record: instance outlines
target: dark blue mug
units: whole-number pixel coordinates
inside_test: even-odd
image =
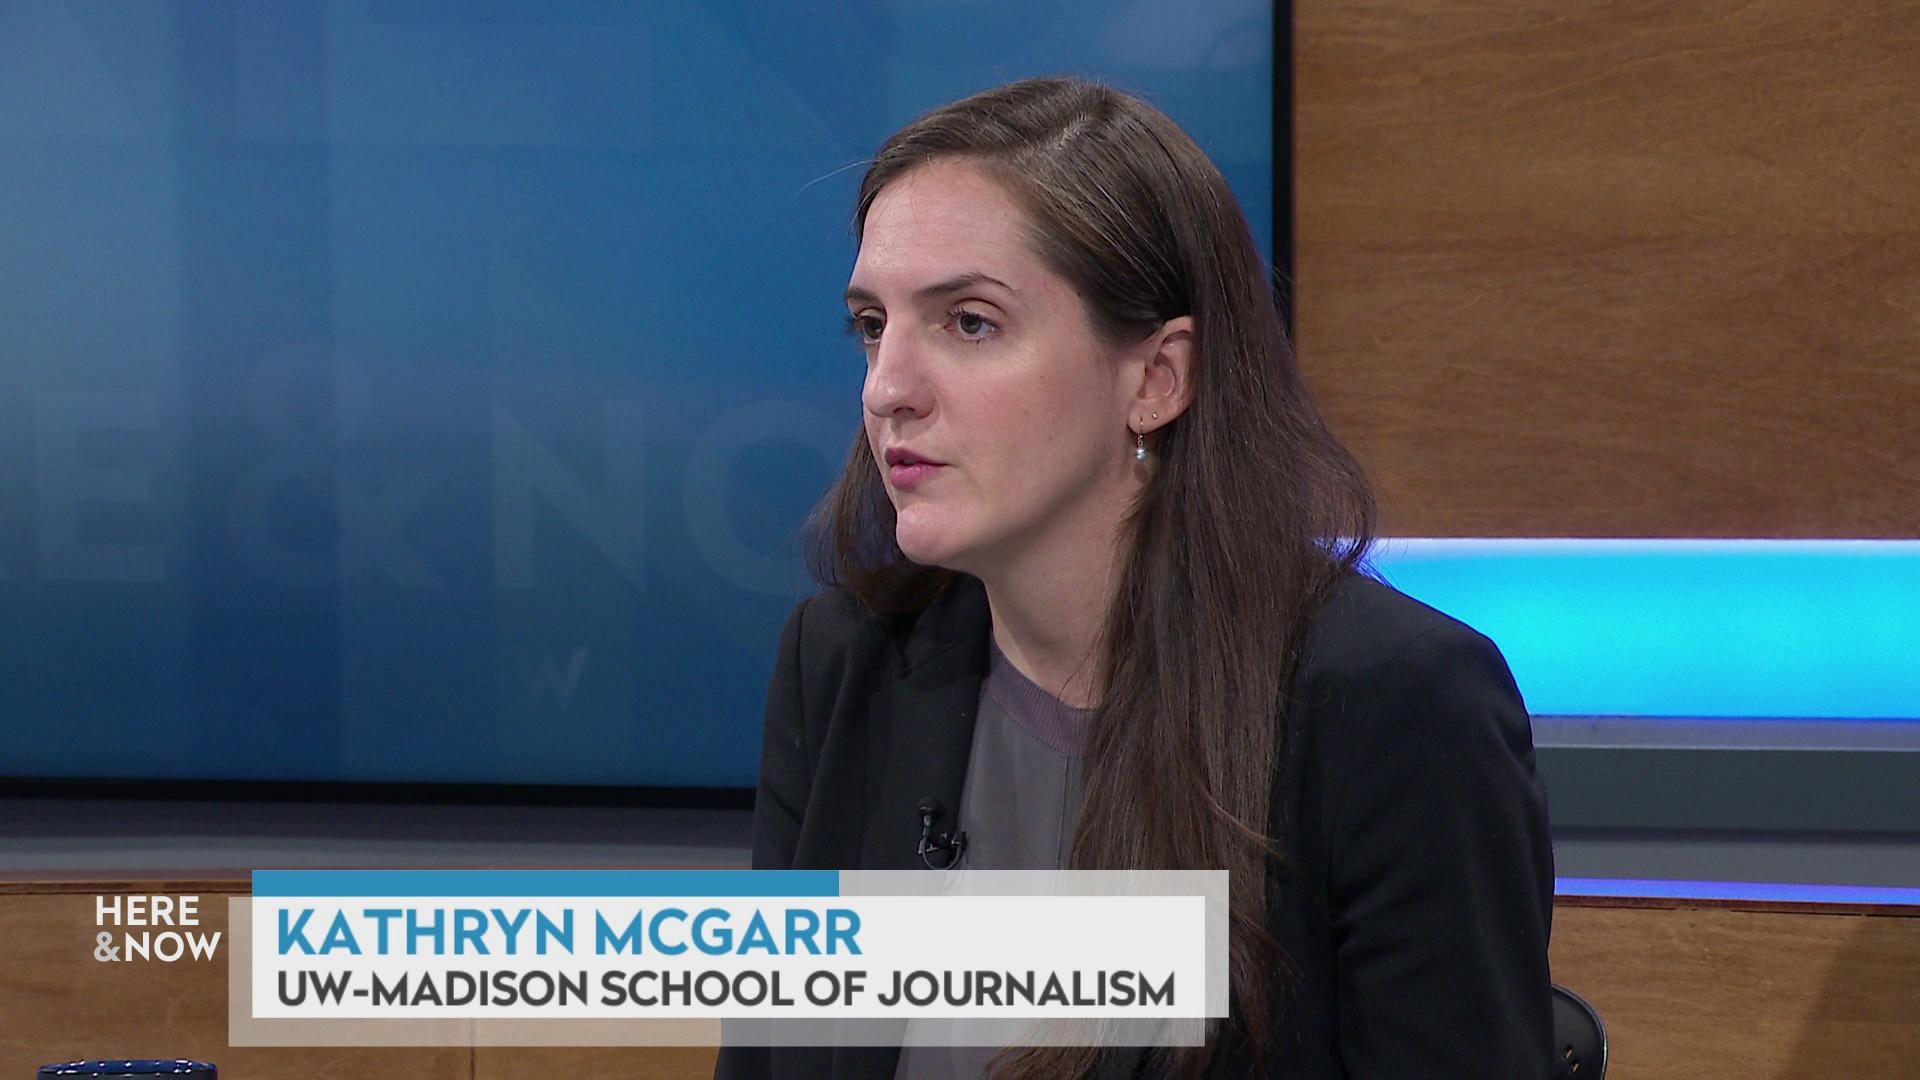
[[[183,1059],[102,1059],[49,1064],[40,1067],[37,1074],[40,1079],[57,1077],[94,1078],[173,1076],[191,1077],[200,1080],[217,1080],[217,1069],[212,1063]]]

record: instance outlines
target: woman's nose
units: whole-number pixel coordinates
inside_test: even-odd
[[[867,410],[878,416],[888,416],[904,411],[923,415],[928,409],[929,389],[909,335],[890,327],[883,330],[873,352],[863,390],[863,401]]]

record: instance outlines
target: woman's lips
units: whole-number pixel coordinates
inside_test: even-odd
[[[889,479],[894,489],[904,491],[911,490],[929,479],[945,466],[937,464],[923,462],[919,463],[896,465],[889,467]]]

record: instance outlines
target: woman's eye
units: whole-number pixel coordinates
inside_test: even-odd
[[[963,339],[975,344],[979,344],[991,336],[998,328],[993,322],[978,314],[964,309],[958,309],[949,313],[949,321]]]
[[[883,329],[883,321],[877,316],[861,314],[850,316],[847,322],[847,332],[857,338],[865,345],[877,344]]]

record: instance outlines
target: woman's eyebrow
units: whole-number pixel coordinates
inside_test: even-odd
[[[924,300],[984,284],[995,286],[1017,296],[1018,290],[991,275],[976,271],[968,271],[920,288],[914,294],[915,300]],[[877,295],[859,286],[851,286],[846,290],[845,299],[848,304],[861,303],[875,304],[879,302]]]

